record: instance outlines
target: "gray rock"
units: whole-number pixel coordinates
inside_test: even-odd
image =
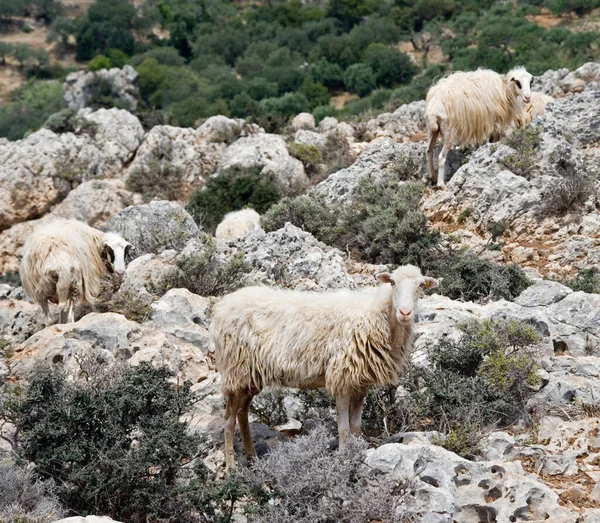
[[[351,201],[353,193],[362,179],[369,178],[378,184],[383,183],[394,175],[394,167],[406,168],[411,174],[426,177],[426,143],[412,143],[398,144],[386,138],[375,142],[362,152],[354,164],[331,175],[325,180],[317,185],[314,190],[318,194],[322,195],[327,203],[346,203]]]
[[[317,147],[321,152],[325,151],[327,139],[324,135],[314,131],[302,129],[295,132],[294,142],[304,145],[311,145]]]
[[[159,254],[164,251],[170,249],[181,250],[191,238],[198,237],[199,229],[191,216],[179,205],[173,202],[163,201],[154,201],[144,205],[127,207],[112,219],[107,226],[108,230],[119,233],[135,247],[137,256],[149,253]]]
[[[300,113],[292,119],[291,126],[296,131],[303,130],[315,130],[315,119],[313,115],[309,113]]]
[[[101,109],[93,113],[88,110],[80,111],[79,116],[97,124],[97,131],[94,137],[70,133],[56,134],[47,129],[42,129],[19,141],[0,144],[0,185],[4,190],[0,192],[0,231],[16,223],[42,215],[64,198],[75,184],[89,180],[118,176],[125,165],[132,159],[144,133],[139,120],[129,112],[115,109]]]
[[[267,234],[261,229],[256,229],[246,236],[223,247],[225,255],[241,250],[245,253],[245,260],[252,265],[253,270],[249,277],[250,281],[267,285],[279,285],[287,288],[323,290],[355,286],[353,280],[348,273],[341,252],[318,241],[310,234],[288,223],[283,228]]]
[[[63,100],[66,106],[79,110],[87,106],[92,100],[92,84],[99,82],[107,82],[111,88],[111,97],[117,105],[131,111],[135,111],[137,104],[139,75],[131,65],[125,65],[122,69],[116,68],[104,69],[97,71],[78,71],[69,74],[63,86]]]
[[[590,84],[597,83],[600,79],[600,63],[594,62],[588,62],[572,72],[565,68],[558,70],[549,70],[535,80],[538,85],[541,85],[541,91],[552,96],[562,95],[568,93],[578,93],[583,91]]]
[[[79,516],[75,516],[62,519],[54,521],[53,523],[120,523],[107,516],[92,516],[94,515],[85,517]]]
[[[573,292],[571,289],[557,282],[545,280],[542,280],[529,287],[518,296],[514,301],[518,304],[527,307],[547,306],[560,301]]]
[[[491,461],[503,461],[508,460],[511,456],[515,454],[515,447],[516,443],[515,438],[508,434],[507,433],[498,431],[490,433],[481,441],[480,445],[481,451],[486,460]]]
[[[210,301],[206,298],[198,296],[185,289],[171,289],[161,299],[151,305],[153,310],[151,321],[161,331],[193,344],[205,353],[209,351],[208,330],[209,323],[208,312],[210,308]]]
[[[424,444],[387,444],[376,449],[368,450],[365,465],[372,469],[377,469],[396,478],[409,479],[414,478],[409,494],[403,504],[411,514],[433,514],[438,518],[465,523],[478,523],[482,521],[503,521],[534,520],[568,521],[575,523],[577,515],[560,506],[558,495],[536,477],[524,472],[519,462],[507,463],[490,461],[470,462],[440,447]]]
[[[382,137],[387,137],[392,138],[398,141],[405,141],[416,136],[421,137],[426,137],[426,125],[424,117],[424,101],[417,101],[402,105],[392,113],[383,113],[366,123],[366,135],[369,140]]]
[[[242,136],[247,136],[253,134],[263,133],[265,131],[254,124],[249,124],[243,119],[238,118],[232,119],[226,117],[222,115],[216,115],[208,118],[197,128],[196,135],[199,138],[212,143],[231,143]]]
[[[8,300],[4,299],[0,301],[0,340],[4,340],[12,345],[24,342],[26,340],[36,332],[45,327],[45,320],[41,308],[37,305],[25,301],[12,299]]]
[[[248,137],[241,138],[228,147],[223,154],[222,160],[219,168],[220,172],[234,167],[243,168],[261,167],[263,173],[272,173],[280,190],[285,194],[295,194],[308,186],[308,180],[301,162],[289,155],[285,141],[281,136],[270,134],[256,134]]]

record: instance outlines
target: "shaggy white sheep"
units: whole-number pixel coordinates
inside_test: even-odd
[[[244,237],[252,230],[260,227],[260,216],[254,209],[245,209],[243,210],[231,212],[226,215],[216,229],[215,236],[216,239],[225,241]]]
[[[439,284],[434,279],[422,276],[419,268],[410,265],[398,268],[392,273],[381,273],[376,277],[380,282],[390,284],[380,288],[357,291],[315,292],[276,290],[263,287],[244,288],[224,297],[214,308],[212,321],[209,330],[215,352],[217,367],[223,378],[223,390],[226,400],[225,442],[226,464],[228,468],[235,466],[234,433],[237,415],[247,458],[252,459],[255,453],[248,422],[248,410],[253,397],[267,386],[284,386],[308,389],[325,387],[336,400],[340,446],[344,445],[349,433],[360,434],[363,400],[370,385],[395,385],[413,342],[415,308],[420,286],[435,287]]]
[[[68,309],[68,322],[74,321],[74,307],[81,302],[93,305],[93,299],[99,292],[102,278],[109,272],[121,278],[125,270],[126,258],[134,247],[116,233],[104,233],[76,220],[56,219],[38,226],[26,241],[19,270],[24,289],[42,308],[47,320],[49,319],[49,303],[62,304],[60,312],[60,322],[64,322]]]
[[[427,153],[428,167],[433,181],[439,186],[444,186],[444,174],[447,154],[454,145],[480,145],[487,142],[494,134],[501,134],[512,124],[531,98],[531,86],[532,76],[522,67],[516,67],[503,76],[489,70],[482,69],[470,72],[457,72],[444,77],[428,91],[425,107],[425,117],[428,129],[429,145]],[[441,134],[444,142],[442,150],[439,156],[438,174],[434,170],[433,153],[437,138]]]

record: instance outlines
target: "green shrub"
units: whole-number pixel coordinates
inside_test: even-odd
[[[577,275],[569,281],[565,282],[565,284],[575,291],[582,291],[588,293],[600,293],[600,277],[598,269],[595,267],[590,267],[588,268],[580,269]]]
[[[260,167],[247,169],[235,167],[208,179],[204,187],[193,192],[187,205],[186,209],[205,230],[213,232],[226,213],[246,207],[250,207],[262,214],[281,198],[272,174],[263,174]]]
[[[291,156],[301,161],[308,176],[311,177],[319,173],[319,166],[323,161],[322,155],[318,148],[314,145],[307,145],[294,142],[288,145],[288,150]]]
[[[124,315],[128,320],[142,323],[150,319],[153,311],[149,303],[140,296],[130,291],[118,292],[121,283],[111,280],[104,280],[101,287],[101,291],[96,301],[96,308],[102,312],[112,312]]]
[[[551,183],[544,195],[544,199],[540,210],[541,214],[549,216],[563,216],[570,212],[576,211],[579,207],[583,206],[596,191],[594,178],[585,172],[577,172],[556,179]]]
[[[153,199],[180,200],[186,192],[186,183],[184,179],[184,174],[180,168],[167,161],[156,161],[152,160],[147,166],[142,166],[132,171],[128,177],[126,183],[126,187],[129,191],[141,193],[145,201],[149,201]]]
[[[397,84],[407,82],[416,74],[417,69],[408,56],[394,48],[378,43],[372,43],[366,50],[364,54],[364,62],[371,68],[375,75],[377,85],[384,87],[391,87]]]
[[[214,243],[208,242],[202,252],[181,256],[175,261],[175,267],[157,281],[152,283],[147,286],[150,292],[161,295],[174,288],[185,288],[196,294],[203,296],[218,296],[226,294],[244,286],[246,274],[250,272],[251,267],[245,260],[243,252],[237,252],[228,259],[224,259],[218,256]]]
[[[44,125],[44,127],[58,134],[64,133],[87,134],[93,137],[96,135],[98,128],[98,124],[85,118],[77,116],[77,110],[69,107],[49,116]]]
[[[515,152],[499,161],[498,163],[515,174],[530,179],[532,170],[535,166],[535,153],[541,142],[541,126],[526,126],[515,130],[501,141],[506,145],[516,150]]]
[[[43,366],[36,368],[29,378],[29,385],[25,391],[15,387],[11,396],[2,405],[2,414],[14,423],[19,435],[21,457],[35,463],[34,474],[44,480],[52,479],[56,484],[56,494],[67,510],[77,514],[105,514],[122,521],[173,520],[185,522],[198,521],[192,517],[192,505],[182,493],[180,483],[192,472],[186,464],[196,456],[200,439],[188,433],[186,424],[179,420],[189,409],[193,400],[189,383],[173,382],[174,374],[165,367],[157,368],[145,362],[134,368],[110,369],[101,367],[90,360],[82,360],[81,369],[86,381],[71,381],[59,370]]]
[[[459,224],[463,223],[469,219],[473,212],[473,208],[471,207],[467,207],[460,213],[457,219]]]
[[[465,301],[485,301],[503,299],[512,300],[523,292],[531,283],[521,268],[517,264],[504,265],[486,260],[480,259],[473,255],[459,253],[450,251],[435,253],[431,259],[424,258],[424,266],[437,277],[442,277],[443,281],[440,292],[450,298]]]
[[[516,319],[472,321],[458,326],[462,335],[458,340],[443,339],[429,351],[429,367],[408,366],[401,384],[405,393],[399,398],[395,389],[375,389],[367,396],[364,413],[366,434],[377,436],[409,430],[436,430],[448,435],[437,442],[451,450],[465,456],[471,456],[475,453],[481,430],[488,426],[505,426],[526,415],[526,402],[533,392],[531,388],[539,384],[538,367],[533,357],[533,348],[542,341],[535,327]]]
[[[112,63],[110,59],[103,55],[96,55],[88,64],[88,69],[91,71],[98,71],[102,69],[109,69],[112,67]]]

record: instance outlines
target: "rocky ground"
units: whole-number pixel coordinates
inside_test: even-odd
[[[537,354],[541,384],[528,405],[536,420],[534,426],[487,434],[482,444],[482,460],[472,462],[440,447],[430,433],[397,434],[394,441],[368,450],[365,465],[391,475],[415,480],[406,505],[425,522],[536,521],[600,523],[600,356],[600,295],[576,292],[556,281],[600,262],[600,220],[598,194],[600,161],[600,64],[592,63],[572,72],[551,70],[538,79],[537,88],[558,98],[537,121],[533,147],[523,149],[505,144],[489,144],[472,153],[456,153],[447,173],[448,185],[442,190],[428,189],[420,205],[432,224],[464,247],[488,259],[519,264],[536,283],[511,302],[501,300],[483,304],[457,301],[435,294],[421,299],[413,360],[426,365],[428,347],[441,339],[459,337],[458,324],[470,319],[518,318],[534,325],[542,337]],[[63,364],[76,378],[80,354],[96,353],[105,360],[150,361],[167,365],[204,397],[189,415],[193,430],[209,435],[216,444],[207,462],[213,470],[222,466],[221,440],[223,403],[207,333],[214,296],[198,296],[186,289],[172,289],[156,300],[151,286],[183,256],[205,252],[209,247],[202,231],[181,205],[193,187],[202,186],[209,176],[237,166],[258,167],[273,174],[281,192],[293,195],[311,185],[302,163],[288,153],[289,141],[326,149],[330,134],[346,141],[357,161],[310,188],[331,203],[350,203],[361,179],[368,178],[380,184],[394,171],[407,165],[426,178],[423,103],[418,101],[354,126],[327,117],[317,127],[311,115],[298,115],[293,121],[287,137],[269,134],[242,121],[216,116],[192,130],[159,125],[146,132],[134,114],[120,109],[89,111],[80,78],[69,78],[64,95],[79,110],[78,117],[93,124],[93,130],[58,133],[44,128],[17,142],[0,142],[0,253],[0,274],[17,268],[24,240],[37,222],[51,216],[74,218],[94,226],[122,232],[136,248],[138,256],[128,267],[115,299],[137,304],[142,312],[135,322],[116,312],[92,312],[73,324],[45,326],[40,309],[18,287],[0,283],[0,338],[5,356],[0,363],[0,382],[25,379],[37,360]],[[216,259],[223,263],[242,251],[250,268],[249,282],[296,289],[356,288],[375,283],[373,275],[383,267],[361,263],[291,224],[271,233],[256,229],[243,239],[213,245]],[[168,162],[182,170],[187,188],[180,201],[143,203],[143,196],[124,188],[130,174],[155,162]],[[256,422],[253,430],[261,445],[271,445],[286,437]],[[296,396],[288,396],[287,429],[300,430],[303,423],[295,418]],[[110,73],[124,85],[136,79]],[[493,231],[496,224],[502,224],[502,243]]]

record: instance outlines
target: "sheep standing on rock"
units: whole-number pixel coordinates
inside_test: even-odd
[[[48,322],[49,316],[49,302],[61,305],[60,322],[64,323],[67,317],[69,322],[74,321],[74,308],[81,302],[93,305],[93,299],[99,292],[102,278],[108,273],[112,273],[119,278],[124,274],[126,263],[126,258],[134,247],[116,233],[104,233],[76,220],[64,219],[57,219],[38,226],[25,243],[20,269],[20,274],[24,289],[41,307]]]
[[[244,237],[254,229],[260,227],[260,216],[254,209],[245,209],[243,210],[231,212],[226,215],[216,229],[215,236],[216,239],[225,241]]]
[[[516,67],[503,76],[493,71],[482,69],[470,72],[457,72],[447,76],[431,87],[427,94],[425,108],[425,117],[428,129],[429,143],[427,154],[428,166],[433,181],[439,186],[444,186],[445,167],[447,154],[454,145],[480,145],[486,143],[490,137],[503,132],[513,123],[531,98],[531,82],[533,77],[522,67]],[[438,175],[434,170],[433,154],[437,138],[441,134],[443,138],[443,147],[439,156]]]
[[[358,291],[314,292],[277,290],[261,287],[244,288],[225,297],[215,306],[209,331],[215,352],[217,367],[223,378],[223,392],[226,398],[225,449],[227,469],[235,466],[234,433],[237,415],[247,458],[253,459],[255,451],[249,427],[248,410],[253,397],[266,386],[283,386],[309,389],[325,387],[336,400],[340,446],[344,446],[349,434],[360,434],[362,408],[367,389],[372,385],[392,385],[397,383],[404,363],[413,343],[415,308],[420,287],[434,287],[438,285],[434,279],[422,276],[419,268],[410,265],[397,268],[393,273],[380,273],[377,278],[385,287]]]

